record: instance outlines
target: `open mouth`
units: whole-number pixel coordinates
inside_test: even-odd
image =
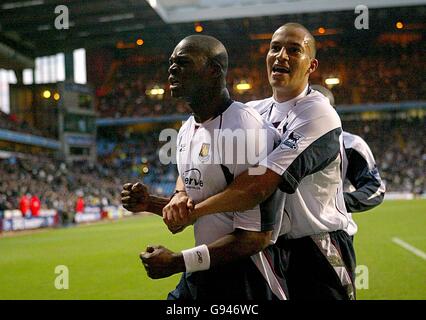
[[[290,73],[290,69],[288,67],[279,65],[274,65],[272,68],[272,72],[275,73],[287,74]]]

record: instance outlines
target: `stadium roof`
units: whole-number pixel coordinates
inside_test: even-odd
[[[357,32],[353,25],[355,17],[354,7],[357,0],[230,0],[101,0],[9,0],[0,4],[0,68],[21,69],[32,65],[34,57],[62,52],[83,47],[88,48],[115,47],[119,41],[134,43],[141,36],[145,42],[143,52],[167,49],[185,36],[194,33],[194,22],[202,22],[204,33],[216,36],[227,45],[239,46],[241,41],[267,39],[272,31],[287,21],[298,21],[315,31],[320,26],[332,29],[334,33],[348,33]],[[426,4],[426,0],[406,0],[403,7],[391,9],[380,9],[370,10],[370,32],[377,32],[394,28],[392,24],[397,19],[405,19],[412,27],[425,32],[426,6],[409,7],[411,5]],[[55,19],[61,14],[54,11],[60,5],[66,5],[69,13],[69,29],[59,30],[55,28]],[[362,3],[371,4],[372,9],[379,6],[394,6],[399,0],[366,0]],[[319,15],[317,11],[326,11],[329,13]],[[173,21],[186,21],[177,23]]]
[[[0,17],[0,42],[24,56],[29,57],[58,52],[78,47],[97,46],[109,41],[113,41],[129,33],[139,32],[143,30],[148,32],[161,31],[166,24],[159,17],[146,1],[140,0],[127,0],[123,1],[105,0],[32,0],[16,1],[12,0],[1,4]],[[64,4],[68,8],[69,29],[59,30],[55,28],[55,20],[63,11],[54,12],[56,7]],[[9,52],[10,57],[14,54]]]

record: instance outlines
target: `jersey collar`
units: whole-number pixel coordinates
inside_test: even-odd
[[[307,84],[305,88],[299,95],[292,99],[284,102],[278,103],[272,96],[272,99],[276,108],[281,111],[284,112],[288,112],[288,110],[292,107],[300,100],[306,96],[309,92],[309,84]]]

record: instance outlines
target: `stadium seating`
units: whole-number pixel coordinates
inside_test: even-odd
[[[45,209],[59,209],[70,212],[74,210],[79,193],[83,194],[87,205],[120,205],[120,196],[118,190],[120,190],[122,181],[115,175],[112,169],[97,165],[81,164],[67,165],[63,162],[40,155],[36,156],[26,155],[22,158],[14,157],[0,160],[0,174],[2,178],[0,181],[0,210],[13,209],[19,208],[19,200],[21,196],[27,193],[39,196],[41,203],[41,207]]]
[[[358,134],[367,141],[373,152],[382,177],[386,183],[387,192],[407,192],[419,195],[426,193],[426,181],[425,177],[426,167],[426,150],[423,142],[426,132],[425,130],[426,124],[424,119],[400,119],[388,120],[384,119],[365,122],[355,121],[351,121],[343,122],[344,129],[352,133]]]
[[[345,104],[377,103],[410,100],[426,100],[426,86],[422,80],[423,76],[422,70],[426,69],[426,60],[418,53],[422,50],[415,45],[409,46],[374,46],[368,55],[358,53],[353,48],[339,49],[322,49],[318,50],[319,68],[311,77],[311,82],[324,85],[326,79],[330,77],[338,77],[341,83],[331,88],[338,105]],[[113,75],[113,85],[107,94],[105,90],[99,90],[97,108],[101,117],[155,116],[164,114],[188,113],[189,111],[185,104],[171,99],[168,89],[167,74],[168,63],[166,57],[149,66],[136,64],[135,59],[131,60],[134,65],[123,63]],[[243,54],[230,52],[231,64],[229,68],[227,80],[233,98],[243,102],[263,98],[271,94],[267,78],[265,66],[265,57],[268,49],[263,46],[255,48],[247,48],[247,52]],[[156,87],[164,89],[165,93],[160,97],[147,95],[146,91]],[[251,89],[243,91],[237,89],[236,85],[243,80],[251,84]],[[238,60],[232,57],[238,54]]]

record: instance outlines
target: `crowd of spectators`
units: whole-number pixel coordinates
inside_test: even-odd
[[[426,133],[426,119],[413,118],[415,119],[399,119],[387,120],[383,119],[368,121],[344,121],[343,126],[344,130],[361,136],[369,145],[373,153],[383,180],[385,181],[387,192],[407,192],[419,195],[426,193],[426,150],[424,140]]]
[[[79,199],[84,199],[84,206],[93,206],[104,207],[109,205],[120,206],[120,193],[123,183],[141,181],[149,185],[156,194],[168,196],[173,190],[167,190],[168,186],[174,187],[177,175],[176,166],[172,163],[161,163],[158,156],[161,145],[165,143],[159,141],[159,131],[151,131],[140,136],[134,137],[127,137],[118,135],[112,140],[100,138],[97,144],[98,150],[98,160],[96,164],[84,162],[69,164],[45,155],[39,155],[19,154],[0,160],[0,210],[17,209],[22,208],[22,201],[26,200],[30,202],[34,197],[39,199],[41,209],[56,209],[64,212],[73,213],[77,212]]]
[[[394,46],[388,50],[378,49],[357,54],[353,49],[335,48],[327,50],[320,49],[317,56],[320,62],[318,70],[311,75],[311,83],[325,85],[326,78],[338,78],[341,82],[331,88],[338,104],[356,104],[394,102],[413,100],[426,100],[426,85],[423,80],[423,72],[426,68],[426,60],[424,54],[412,47]],[[167,72],[168,62],[164,57],[164,61],[159,61],[137,65],[122,64],[114,74],[110,91],[98,96],[97,108],[101,117],[155,116],[165,114],[188,113],[188,109],[183,102],[171,98],[167,80]],[[256,47],[246,48],[246,52],[238,54],[238,60],[234,59],[231,51],[227,82],[233,99],[244,102],[257,99],[263,99],[271,94],[266,72],[265,62],[268,46],[263,45]],[[163,95],[150,96],[146,91],[156,87],[165,90]],[[250,83],[251,88],[247,90],[238,90],[236,85],[242,82]]]
[[[168,75],[167,70],[167,61],[164,65],[152,65],[146,68],[123,64],[116,73],[113,80],[114,84],[108,94],[97,97],[97,109],[100,117],[116,118],[125,117],[135,117],[154,116],[167,114],[184,113],[188,113],[189,111],[184,102],[171,99],[168,89],[167,80]],[[148,92],[153,89],[160,89],[165,90],[163,94],[152,95]]]
[[[405,101],[426,100],[426,85],[422,79],[424,76],[421,70],[425,70],[426,66],[425,57],[418,54],[400,54],[402,55],[388,57],[384,56],[377,56],[347,57],[333,61],[328,56],[321,60],[318,72],[314,73],[312,79],[315,83],[324,85],[325,79],[329,77],[338,77],[342,83],[331,88],[338,104],[362,104]]]
[[[98,139],[97,144],[98,156],[99,162],[102,166],[114,171],[119,178],[124,182],[134,182],[142,180],[146,184],[152,187],[152,191],[160,195],[169,196],[172,191],[169,187],[174,188],[177,176],[177,171],[171,150],[167,149],[167,142],[159,142],[160,129],[146,132],[140,135],[133,135],[129,137],[119,135],[113,139]]]
[[[15,209],[20,208],[20,201],[25,194],[29,197],[35,196],[39,198],[41,209],[56,209],[68,212],[75,212],[78,198],[82,197],[86,206],[95,206],[120,205],[119,191],[122,181],[117,177],[112,169],[98,165],[91,165],[87,163],[80,163],[70,164],[41,155],[22,155],[0,160],[0,210]]]

